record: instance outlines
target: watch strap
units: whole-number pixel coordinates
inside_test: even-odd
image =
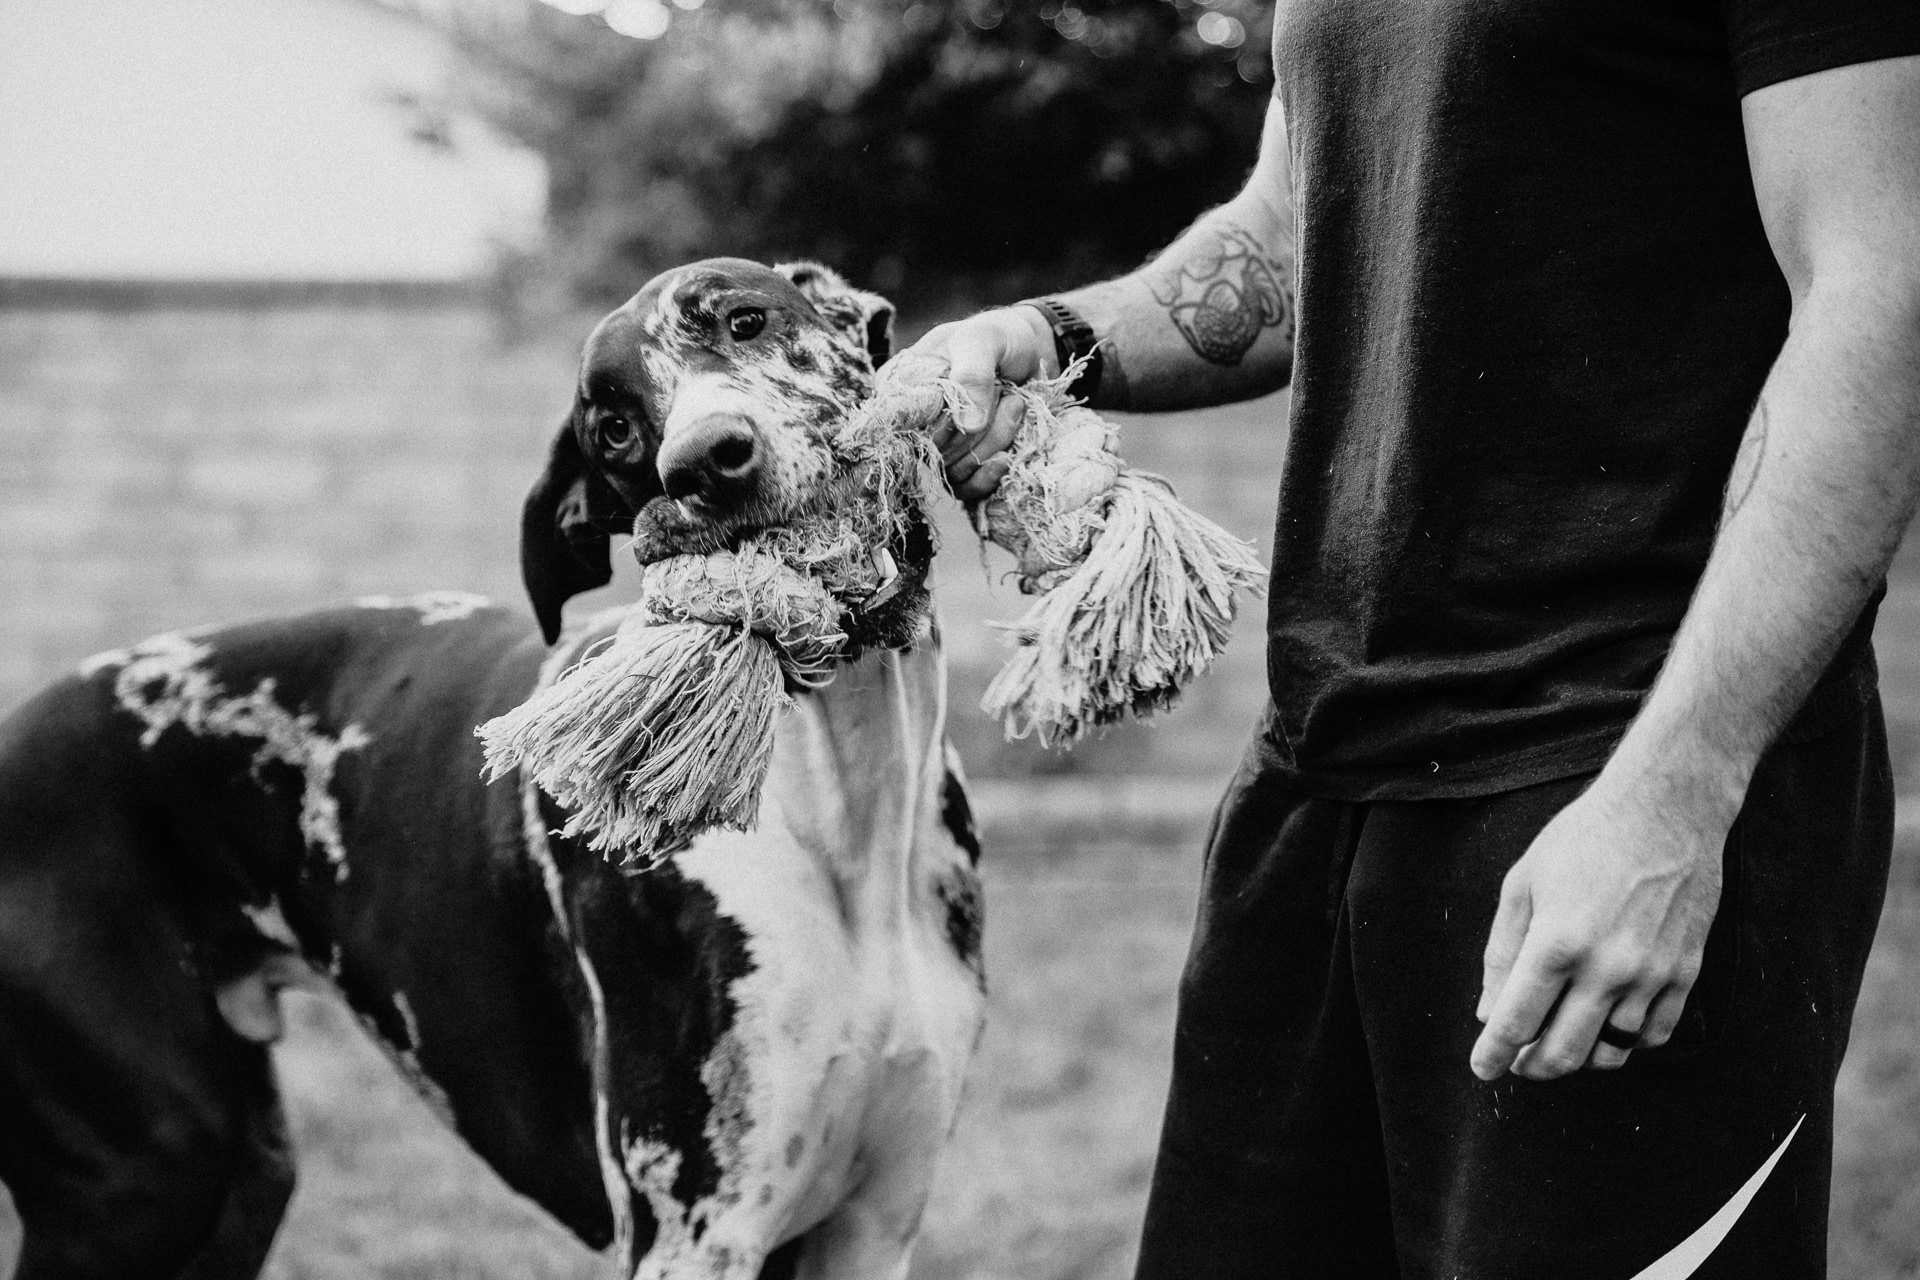
[[[1023,300],[1022,305],[1034,307],[1045,317],[1053,335],[1057,360],[1063,372],[1077,361],[1084,361],[1078,374],[1067,388],[1067,393],[1078,400],[1090,402],[1099,389],[1104,362],[1102,348],[1091,326],[1069,306],[1058,297],[1045,296]]]

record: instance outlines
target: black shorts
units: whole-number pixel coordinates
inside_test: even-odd
[[[1620,1071],[1583,1070],[1558,1081],[1478,1081],[1469,1070],[1483,953],[1503,876],[1536,834],[1589,780],[1577,777],[1476,799],[1357,803],[1311,798],[1285,788],[1264,767],[1258,743],[1229,789],[1209,840],[1200,913],[1181,991],[1173,1082],[1145,1226],[1138,1274],[1144,1278],[1302,1277],[1306,1280],[1632,1280],[1664,1259],[1644,1280],[1824,1277],[1834,1082],[1884,893],[1892,841],[1892,784],[1878,699],[1872,700],[1809,740],[1785,739],[1763,758],[1726,845],[1724,893],[1683,1023],[1668,1046],[1638,1050]],[[1686,1250],[1711,1242],[1697,1230],[1737,1213],[1730,1230],[1695,1271]],[[1758,1178],[1758,1189],[1742,1211],[1738,1194]]]

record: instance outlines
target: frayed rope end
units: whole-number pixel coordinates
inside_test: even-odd
[[[1004,627],[1018,648],[990,685],[981,706],[1003,722],[1009,739],[1037,734],[1045,745],[1073,745],[1093,730],[1129,715],[1146,716],[1173,706],[1185,684],[1208,667],[1230,638],[1237,590],[1261,593],[1266,574],[1252,546],[1180,503],[1160,478],[1126,470],[1114,483],[1101,528],[1082,563],[1053,583],[1020,620]]]
[[[786,701],[781,663],[773,645],[757,634],[718,624],[689,622],[624,628],[604,646],[515,709],[480,726],[489,782],[519,769],[572,812],[561,834],[585,838],[590,848],[633,865],[652,865],[705,829],[750,829],[757,816],[759,794],[771,758],[774,716]]]

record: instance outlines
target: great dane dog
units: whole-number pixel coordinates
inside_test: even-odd
[[[706,835],[653,870],[632,873],[556,834],[566,817],[547,796],[514,779],[483,786],[475,726],[521,702],[612,625],[559,634],[562,603],[609,578],[609,535],[650,503],[669,503],[676,526],[721,538],[781,519],[832,468],[831,437],[885,358],[891,308],[822,268],[718,259],[664,273],[601,323],[586,343],[575,403],[523,512],[523,570],[537,620],[460,595],[374,600],[288,619],[170,634],[95,657],[0,722],[0,1172],[25,1226],[20,1279],[254,1276],[291,1194],[294,1170],[266,1046],[281,1030],[275,992],[312,974],[337,988],[449,1124],[513,1186],[637,1277],[902,1276],[983,1017],[977,848],[959,772],[945,739],[945,668],[924,608],[925,530],[888,549],[908,581],[852,628],[864,655],[784,715],[756,829]]]

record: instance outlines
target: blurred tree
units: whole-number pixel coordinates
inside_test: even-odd
[[[519,22],[464,26],[461,40],[477,70],[473,106],[544,157],[550,170],[551,269],[579,302],[609,304],[663,265],[720,252],[763,258],[816,256],[905,301],[1059,287],[1137,264],[1202,209],[1231,195],[1253,160],[1268,80],[1269,0],[913,0],[673,0],[566,0],[565,9],[534,4]]]

